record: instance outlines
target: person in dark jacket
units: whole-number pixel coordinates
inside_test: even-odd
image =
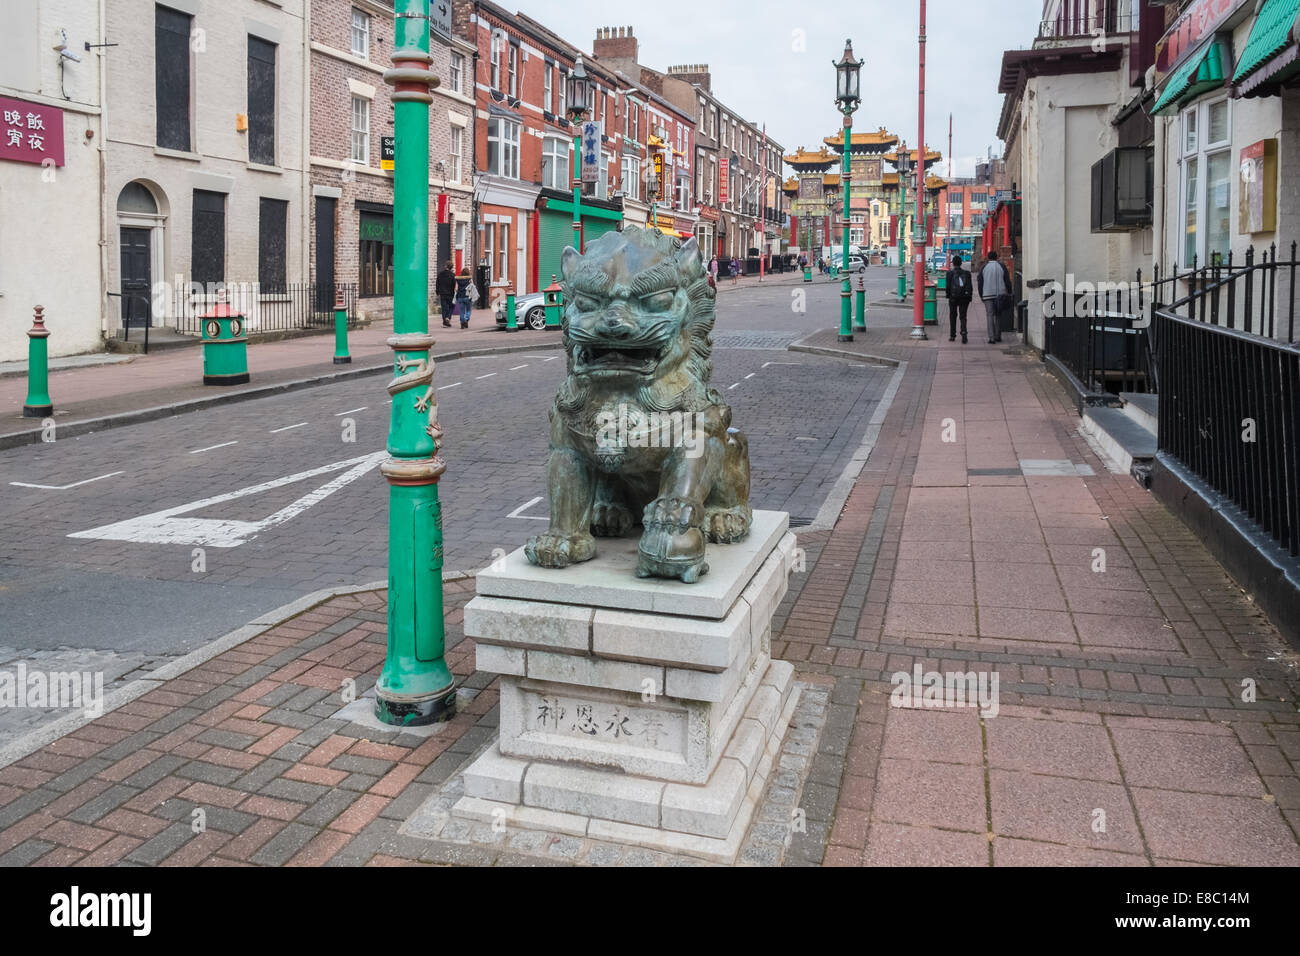
[[[456,289],[456,283],[451,261],[444,261],[442,270],[436,275],[435,290],[440,302],[442,324],[447,327],[451,326],[451,317]]]
[[[970,272],[962,268],[962,256],[953,254],[946,280],[945,292],[949,305],[950,331],[950,342],[955,341],[959,318],[962,344],[967,344],[967,313],[973,297],[973,284]]]

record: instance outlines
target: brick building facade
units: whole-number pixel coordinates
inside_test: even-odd
[[[383,141],[395,133],[391,89],[382,76],[390,66],[395,23],[392,5],[388,0],[312,0],[310,56],[311,138],[311,276],[321,290],[340,284],[356,284],[359,310],[369,317],[386,317],[392,314],[393,170],[384,168]],[[432,70],[440,77],[430,106],[429,257],[431,286],[442,262],[451,259],[455,268],[470,265],[468,245],[472,184],[472,101],[466,91],[474,50],[461,40],[450,44],[431,42]]]

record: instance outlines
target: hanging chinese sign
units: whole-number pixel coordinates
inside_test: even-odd
[[[63,111],[57,108],[4,97],[0,98],[0,159],[42,164],[49,160],[56,166],[64,166],[64,132]]]
[[[729,161],[726,157],[719,160],[719,185],[718,198],[719,204],[724,204],[728,202],[729,178]]]
[[[594,121],[589,121],[581,124],[581,182],[586,183],[599,183],[599,170],[602,151],[602,123]]]

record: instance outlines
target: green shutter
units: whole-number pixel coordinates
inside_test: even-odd
[[[544,289],[551,284],[551,275],[560,276],[561,258],[564,248],[573,244],[572,216],[548,209],[541,211],[539,225],[539,245],[538,260],[539,266],[538,279],[540,288]]]

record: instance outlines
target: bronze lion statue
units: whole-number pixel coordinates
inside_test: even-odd
[[[741,431],[731,427],[731,410],[710,382],[715,296],[694,238],[685,241],[633,225],[593,240],[583,255],[568,247],[562,255],[562,336],[568,372],[551,409],[547,481],[550,510],[550,528],[526,541],[525,553],[530,563],[557,569],[596,556],[595,537],[627,537],[640,521],[637,576],[675,578],[691,584],[707,571],[706,542],[732,543],[747,537],[752,522],[748,444]]]

